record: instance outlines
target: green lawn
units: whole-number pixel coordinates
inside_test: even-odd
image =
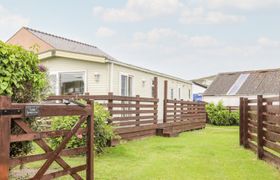
[[[255,154],[249,150],[245,150],[239,146],[238,131],[238,127],[221,127],[207,126],[207,129],[183,133],[179,137],[173,138],[153,137],[126,143],[113,148],[108,148],[107,153],[95,158],[95,178],[98,180],[119,180],[165,180],[198,179],[248,179],[259,180],[280,179],[280,172],[271,165],[257,159]],[[78,165],[83,163],[85,157],[77,157],[73,158],[64,158],[73,165]],[[41,163],[33,163],[26,166],[29,168],[38,168]],[[55,164],[52,168],[58,168]],[[80,174],[84,176],[85,172]]]

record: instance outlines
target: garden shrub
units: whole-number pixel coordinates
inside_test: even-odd
[[[231,112],[225,108],[225,107],[221,101],[216,105],[213,103],[207,104],[206,107],[207,115],[208,113],[209,122],[214,125],[225,126],[234,125],[238,125],[239,123],[239,112]]]
[[[108,143],[108,141],[112,140],[115,137],[112,126],[108,124],[108,120],[110,117],[110,113],[101,105],[97,103],[96,102],[94,109],[94,141],[95,149],[96,153],[100,153],[103,152]],[[51,129],[54,130],[68,130],[72,128],[79,118],[78,116],[66,116],[62,117],[56,117],[52,118],[52,122]],[[81,137],[73,136],[69,142],[66,147],[69,148],[74,148],[87,145],[86,144],[86,136],[84,135]],[[54,138],[50,139],[51,146],[53,147],[57,147],[60,143],[62,141],[62,137],[58,137],[60,138]],[[83,123],[82,128],[86,127],[86,123]]]
[[[48,86],[46,71],[44,67],[39,65],[39,61],[38,57],[34,52],[25,50],[19,46],[9,45],[0,41],[0,95],[11,96],[13,102],[23,103],[36,102],[40,101],[47,94]],[[10,155],[13,156],[24,155],[28,153],[32,150],[32,145],[28,142],[19,142],[15,143],[11,143],[11,148]],[[18,127],[12,122],[12,134],[22,133],[22,130]],[[34,119],[25,119],[27,120],[31,125]]]

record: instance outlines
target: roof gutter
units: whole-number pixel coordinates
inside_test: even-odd
[[[123,66],[126,67],[133,69],[135,69],[146,73],[155,74],[155,75],[171,79],[192,85],[192,82],[190,81],[179,78],[169,75],[154,71],[144,68],[143,68],[129,64],[114,60],[108,59],[107,60],[108,62],[113,63],[117,65]]]
[[[129,64],[114,60],[109,59],[105,57],[89,55],[85,54],[76,53],[60,50],[48,50],[50,51],[43,52],[37,55],[40,60],[44,60],[53,57],[62,57],[67,58],[80,60],[87,61],[102,63],[110,63],[138,70],[146,73],[155,74],[155,75],[171,79],[192,85],[192,82],[190,81],[179,78],[169,75],[161,73],[144,68],[143,68]]]
[[[194,81],[192,81],[193,83],[194,84],[203,88],[207,89],[208,87],[199,83],[198,83]]]

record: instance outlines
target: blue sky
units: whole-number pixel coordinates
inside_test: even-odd
[[[271,68],[280,68],[280,0],[150,0],[120,0],[116,1],[102,0],[86,0],[82,1],[74,0],[50,0],[46,1],[24,0],[0,0],[0,39],[5,41],[22,26],[26,26],[43,31],[92,44],[97,46],[114,57],[122,61],[188,79],[196,78],[221,72]]]

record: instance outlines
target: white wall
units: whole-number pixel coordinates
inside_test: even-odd
[[[163,115],[163,108],[164,86],[164,81],[168,79],[168,98],[171,99],[171,94],[170,92],[173,87],[174,91],[174,99],[179,99],[178,94],[178,88],[181,87],[181,99],[188,100],[192,100],[192,84],[187,83],[179,81],[169,78],[167,78],[150,73],[114,64],[111,72],[111,64],[106,64],[65,58],[56,57],[48,59],[42,61],[42,64],[48,68],[50,74],[61,72],[86,71],[86,83],[85,92],[95,95],[101,95],[108,94],[108,92],[112,92],[116,95],[120,95],[120,74],[122,73],[134,76],[133,77],[133,95],[139,95],[142,97],[152,97],[152,82],[155,76],[158,77],[158,86],[159,108],[158,119],[162,121]],[[100,74],[100,81],[96,82],[94,77],[95,73]],[[146,82],[144,87],[142,81],[145,80]],[[110,82],[113,83],[110,88]],[[189,90],[190,92],[190,98],[189,95]]]
[[[204,88],[195,84],[192,84],[193,95],[194,94],[203,94],[205,92],[206,88]]]
[[[242,96],[203,96],[203,101],[210,103],[213,102],[216,104],[220,101],[223,101],[223,104],[226,106],[239,106],[240,101],[240,97]],[[241,97],[252,99],[256,99],[257,97],[257,95],[253,96],[243,96]],[[280,96],[278,95],[267,95],[265,96],[263,97],[269,97]]]
[[[56,57],[57,58],[52,58],[41,61],[43,62],[41,63],[47,67],[50,74],[61,72],[86,71],[85,72],[86,83],[85,86],[85,92],[89,92],[91,94],[100,95],[104,95],[104,93],[108,93],[109,91],[109,71],[108,64],[105,64],[87,61],[83,61],[79,60],[62,58]],[[100,75],[100,81],[96,82],[94,77],[95,73],[99,73]]]
[[[216,104],[220,101],[222,101],[225,106],[239,106],[239,101],[240,97],[238,96],[203,96],[203,101],[210,103],[214,103]]]
[[[192,99],[192,85],[184,82],[179,82],[179,81],[168,78],[167,78],[150,73],[137,70],[131,68],[125,67],[118,65],[115,64],[113,70],[114,68],[113,81],[113,90],[114,94],[120,95],[121,94],[120,89],[120,75],[123,74],[127,74],[133,76],[133,95],[139,95],[142,97],[152,97],[152,82],[155,76],[158,77],[158,88],[159,108],[158,119],[161,121],[163,118],[163,109],[164,87],[164,81],[168,79],[168,98],[170,98],[171,94],[170,92],[172,87],[174,90],[174,98],[178,99],[178,89],[180,86],[181,90],[181,99],[190,100]],[[143,80],[145,80],[146,81],[145,86],[141,85]],[[190,98],[189,95],[189,89],[190,91]]]

